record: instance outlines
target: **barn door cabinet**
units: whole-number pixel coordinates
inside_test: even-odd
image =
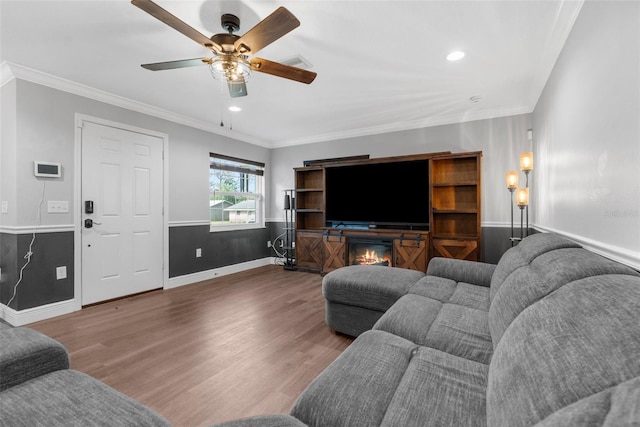
[[[394,266],[409,269],[426,272],[429,258],[429,242],[428,233],[423,235],[417,235],[413,238],[408,239],[404,238],[398,239],[394,239],[393,243],[394,247]]]
[[[431,195],[430,223],[431,239],[431,256],[437,256],[477,261],[481,259],[480,247],[481,225],[481,152],[454,154],[431,159],[430,169]]]

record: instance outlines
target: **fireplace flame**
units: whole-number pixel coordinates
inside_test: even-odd
[[[388,261],[378,255],[376,251],[367,249],[364,254],[357,257],[356,258],[357,263],[362,265],[366,265],[379,264]]]

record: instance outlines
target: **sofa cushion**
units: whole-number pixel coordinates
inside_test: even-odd
[[[68,352],[62,344],[43,334],[32,329],[19,327],[15,328],[9,327],[0,329],[0,391],[7,389],[21,383],[53,371],[69,368],[69,359]]]
[[[505,280],[514,272],[520,268],[527,265],[536,258],[541,255],[550,251],[563,248],[580,248],[580,245],[556,234],[550,233],[538,233],[527,237],[516,246],[505,252],[499,261],[494,271],[491,281],[491,292],[490,297],[492,301]]]
[[[291,414],[309,426],[400,426],[451,425],[485,425],[486,409],[485,401],[488,366],[483,364],[464,359],[433,349],[419,346],[398,336],[377,330],[371,330],[362,334],[324,371],[309,386],[300,396],[293,407]]]
[[[578,401],[555,412],[536,425],[537,427],[598,426],[612,427],[637,425],[640,418],[640,376]]]
[[[378,321],[373,328],[375,330],[382,330],[402,337],[418,345],[424,345],[431,327],[436,320],[444,304],[438,301],[418,295],[408,294],[399,299]]]
[[[464,260],[440,257],[435,257],[430,260],[428,267],[427,274],[431,276],[435,276],[447,278],[459,282],[463,282],[470,283],[475,285],[489,287],[496,265],[487,263]]]
[[[463,358],[486,364],[490,362],[493,348],[488,326],[487,312],[455,304],[441,302],[415,294],[408,294],[403,297],[386,312],[374,326],[374,329],[386,331],[402,337],[422,346],[430,347]],[[482,288],[487,290],[488,300],[488,288]]]
[[[527,264],[520,267],[506,278],[498,291],[494,293],[490,308],[489,323],[493,342],[495,347],[509,324],[527,307],[566,284],[583,278],[607,274],[625,274],[638,276],[637,272],[628,267],[582,248],[561,248],[539,254]]]
[[[456,305],[482,311],[488,313],[490,306],[490,300],[489,296],[490,292],[489,288],[462,282],[458,282],[453,294],[450,298],[448,302]]]
[[[392,267],[355,265],[341,268],[328,273],[323,279],[323,294],[326,300],[343,304],[363,307],[380,311],[385,311],[402,296],[406,293],[411,286],[424,276],[422,272],[406,269]]]
[[[298,398],[290,414],[311,426],[348,426],[352,427],[380,425],[385,415],[387,408],[397,389],[418,346],[412,342],[386,332],[369,330],[363,333],[330,365],[314,380]]]
[[[381,426],[391,427],[404,426],[486,426],[486,391],[488,366],[425,347],[420,347],[412,359],[389,405]]]
[[[39,377],[6,390],[0,395],[2,402],[2,425],[13,426],[50,426],[54,425],[75,426],[169,426],[168,422],[155,412],[88,375],[72,370],[60,370]]]
[[[409,289],[408,293],[424,296],[441,302],[448,302],[455,291],[457,286],[457,282],[451,279],[437,276],[433,276],[427,275],[419,280]]]
[[[555,412],[608,389],[640,376],[640,282],[640,278],[629,275],[600,275],[575,281],[561,287],[527,308],[510,324],[496,348],[490,365],[487,398],[488,425],[517,426],[532,425],[545,419]],[[638,401],[617,400],[631,406],[638,416]],[[626,408],[617,408],[616,413],[623,414]]]

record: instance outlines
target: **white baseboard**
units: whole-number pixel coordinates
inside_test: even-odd
[[[275,264],[274,257],[269,257],[232,265],[204,271],[170,278],[169,279],[165,289],[170,289],[191,284],[198,282],[215,278],[267,265]]]
[[[80,310],[81,306],[73,299],[22,310],[15,310],[0,303],[0,317],[13,326],[22,326],[31,323],[74,312]],[[170,289],[195,283],[201,281],[236,273],[267,265],[275,264],[276,257],[265,258],[232,265],[186,275],[170,278],[165,289]]]
[[[79,310],[78,303],[73,299],[49,304],[42,306],[21,310],[15,310],[3,304],[0,304],[0,317],[7,322],[14,326],[22,326],[31,323],[66,314]]]

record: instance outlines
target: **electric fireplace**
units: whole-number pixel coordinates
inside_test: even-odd
[[[361,239],[349,239],[348,248],[348,265],[369,265],[392,266],[393,252],[393,241]]]

